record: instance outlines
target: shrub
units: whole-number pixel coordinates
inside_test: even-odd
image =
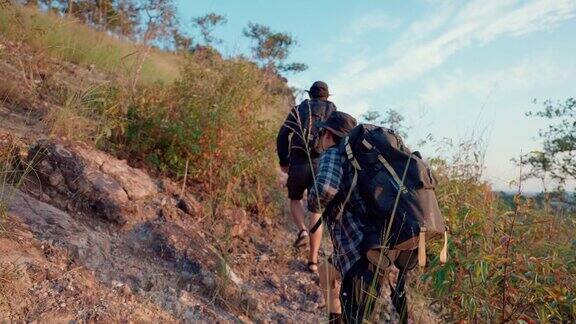
[[[269,110],[288,110],[280,107],[286,102],[286,94],[273,89],[286,86],[275,77],[267,75],[252,63],[243,59],[222,60],[216,56],[201,57],[195,56],[189,57],[180,73],[181,77],[169,87],[156,86],[143,89],[136,101],[128,110],[126,130],[118,142],[130,155],[147,162],[166,174],[181,178],[188,160],[190,180],[202,184],[208,193],[217,194],[223,202],[231,199],[237,202],[244,199],[254,200],[238,194],[243,191],[251,197],[261,184],[270,180],[275,163],[273,151],[274,134],[279,120],[267,118]]]
[[[520,320],[545,322],[556,321],[568,322],[576,320],[576,241],[573,234],[576,229],[576,215],[563,215],[547,213],[535,206],[532,198],[516,194],[512,208],[494,194],[488,184],[480,180],[482,165],[477,153],[466,152],[458,152],[457,157],[467,156],[473,158],[455,159],[449,161],[435,160],[433,164],[440,185],[438,189],[439,201],[450,228],[451,236],[449,248],[450,257],[447,264],[439,264],[438,257],[433,258],[429,269],[422,276],[416,288],[427,293],[442,304],[446,313],[453,319],[465,319],[475,322],[503,322]]]

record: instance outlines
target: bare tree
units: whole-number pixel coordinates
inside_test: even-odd
[[[169,38],[176,25],[176,7],[173,0],[140,0],[140,10],[143,14],[145,18],[141,33],[141,48],[138,53],[138,64],[135,70],[132,81],[132,92],[134,93],[140,77],[142,68],[146,59],[147,58],[152,47],[150,43],[154,40],[159,41]]]
[[[225,16],[221,15],[212,12],[202,16],[193,18],[192,21],[194,27],[198,29],[203,39],[204,45],[210,46],[214,43],[218,44],[222,42],[222,40],[214,36],[213,32],[216,26],[227,24],[227,20]]]
[[[297,44],[296,40],[289,34],[280,32],[273,32],[270,27],[250,22],[247,27],[243,32],[245,36],[255,41],[255,45],[251,48],[255,59],[263,63],[266,68],[283,71],[290,71],[297,72],[306,70],[307,66],[302,63],[297,63],[283,64],[289,55],[291,48]]]
[[[393,109],[388,109],[383,116],[379,111],[368,111],[362,116],[365,121],[371,123],[378,124],[393,130],[397,133],[404,138],[408,138],[408,132],[409,128],[404,124],[405,118],[400,113]]]

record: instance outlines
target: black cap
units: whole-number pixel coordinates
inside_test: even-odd
[[[317,81],[313,83],[308,92],[313,98],[327,98],[330,94],[328,89],[328,85],[325,82],[321,81]]]
[[[340,111],[336,111],[331,113],[327,120],[319,123],[318,128],[320,129],[324,128],[328,130],[332,133],[342,138],[348,135],[348,134],[357,124],[357,120],[350,115]]]

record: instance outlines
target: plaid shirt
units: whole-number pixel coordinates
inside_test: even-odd
[[[366,223],[363,219],[365,208],[357,189],[353,189],[348,202],[343,201],[347,194],[346,190],[351,186],[351,179],[347,176],[348,172],[344,168],[345,156],[339,152],[338,147],[332,147],[325,151],[320,158],[315,184],[310,189],[308,197],[308,209],[314,213],[323,212],[323,218],[328,228],[334,248],[333,263],[339,270],[343,276],[361,257],[361,244],[364,237],[363,231]],[[340,197],[344,197],[341,202],[328,206],[335,197],[339,191],[343,191]],[[341,217],[337,217],[343,209]]]

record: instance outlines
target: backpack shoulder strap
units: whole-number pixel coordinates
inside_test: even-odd
[[[308,123],[306,131],[307,131],[306,137],[310,142],[312,139],[312,124],[313,122],[312,117],[313,113],[312,112],[312,108],[309,100],[306,100],[308,112]]]
[[[361,168],[358,162],[354,156],[353,153],[351,146],[349,142],[349,136],[346,136],[344,139],[344,148],[348,159],[356,171],[361,170]]]
[[[330,101],[325,101],[326,104],[323,110],[324,116],[322,117],[327,118],[328,118],[332,112],[336,111],[337,110],[334,104]]]
[[[378,159],[391,175],[394,179],[394,180],[397,184],[399,189],[403,192],[407,191],[402,180],[390,164],[379,151],[378,153]],[[370,150],[375,149],[373,145],[369,143],[366,139],[362,139],[362,143],[366,148]],[[407,165],[406,169],[409,166]],[[407,161],[410,161],[410,157],[409,160]]]

